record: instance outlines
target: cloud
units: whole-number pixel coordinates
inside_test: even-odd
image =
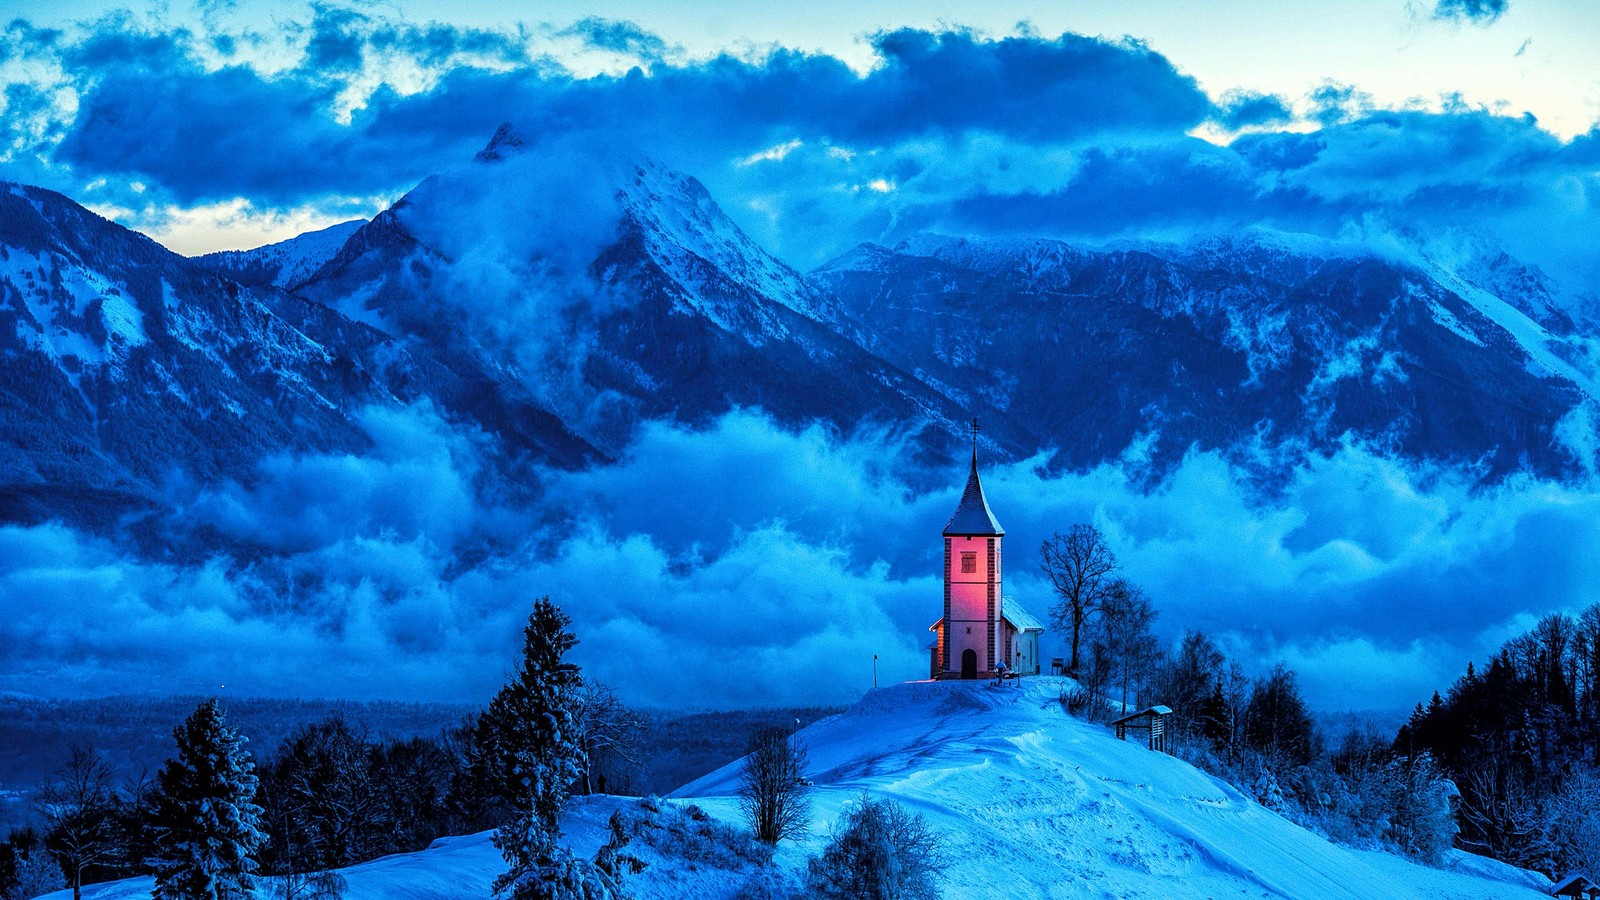
[[[1225,93],[1218,101],[1216,120],[1223,127],[1232,130],[1254,127],[1289,124],[1293,118],[1293,113],[1288,104],[1283,98],[1273,94],[1237,90]]]
[[[1509,7],[1509,0],[1438,0],[1432,14],[1435,19],[1469,22],[1473,24],[1488,25],[1499,19]]]
[[[373,9],[321,4],[309,23],[272,38],[243,32],[170,30],[122,15],[61,33],[11,26],[37,75],[8,85],[6,173],[58,189],[154,231],[172,208],[222,211],[241,201],[258,210],[317,210],[325,221],[353,216],[352,198],[390,198],[472,156],[501,122],[510,119],[551,166],[564,164],[573,146],[603,147],[614,156],[649,156],[700,178],[733,217],[764,245],[800,267],[814,266],[864,240],[891,242],[922,228],[977,234],[1032,234],[1095,242],[1131,237],[1185,240],[1250,224],[1341,239],[1351,233],[1418,234],[1471,226],[1574,285],[1589,284],[1600,267],[1600,251],[1574,237],[1596,228],[1593,135],[1562,142],[1531,119],[1471,108],[1455,96],[1387,111],[1356,85],[1327,82],[1300,99],[1236,89],[1211,98],[1172,61],[1139,42],[1020,31],[997,37],[959,28],[890,30],[869,36],[875,64],[862,71],[833,56],[774,47],[692,60],[634,23],[589,17],[560,28],[471,29],[393,21]],[[582,53],[621,54],[631,68],[581,75],[536,49],[576,40]],[[1189,136],[1207,128],[1242,134],[1220,147]],[[170,235],[197,250],[190,230]],[[236,52],[219,53],[218,37],[229,38]]]
[[[245,197],[293,204],[322,193],[364,194],[403,189],[475,149],[506,117],[526,122],[530,134],[600,131],[633,145],[666,144],[702,158],[726,158],[733,146],[801,136],[845,143],[880,143],[922,136],[991,131],[1023,139],[1072,140],[1100,133],[1183,130],[1206,118],[1212,106],[1192,80],[1144,45],[1076,36],[983,38],[970,32],[898,30],[872,38],[882,64],[861,76],[838,59],[777,48],[751,59],[727,56],[581,80],[547,60],[532,60],[517,34],[387,23],[350,8],[318,4],[294,65],[274,70],[246,58],[217,64],[208,36],[145,29],[126,15],[94,23],[56,53],[75,88],[74,109],[57,111],[72,124],[52,155],[84,181],[97,176],[139,177],[184,203]],[[587,18],[566,29],[594,45],[655,59],[664,46],[659,38],[629,23]]]
[[[366,455],[347,454],[309,457],[271,456],[260,461],[254,482],[247,487],[231,482],[205,489],[178,509],[181,522],[211,527],[233,540],[280,551],[305,551],[357,537],[380,535],[396,541],[428,540],[452,548],[477,516],[473,485],[477,471],[479,450],[471,437],[457,435],[429,406],[410,409],[367,408],[355,418],[374,443]]]
[[[607,19],[597,16],[588,16],[557,32],[560,36],[576,36],[593,48],[633,57],[648,62],[661,62],[671,49],[661,37],[642,28],[632,21]]]
[[[958,500],[965,473],[923,466],[895,435],[782,429],[757,412],[733,412],[700,431],[653,423],[617,462],[582,472],[538,471],[539,501],[524,509],[502,505],[502,487],[484,478],[483,439],[457,430],[428,407],[368,410],[369,453],[269,458],[251,483],[196,488],[176,498],[168,527],[181,539],[212,532],[227,552],[189,562],[154,561],[56,525],[0,528],[0,604],[13,613],[0,622],[0,689],[53,695],[152,690],[192,692],[227,683],[240,692],[481,701],[505,676],[531,599],[548,593],[574,616],[580,664],[635,703],[659,706],[850,702],[870,683],[872,654],[887,681],[923,677],[928,624],[939,615],[939,530]],[[1270,491],[1217,454],[1193,452],[1157,481],[1130,455],[1086,471],[1051,473],[1048,456],[984,468],[989,500],[1006,529],[1007,595],[1043,619],[1052,603],[1033,554],[1047,534],[1086,521],[1104,531],[1127,574],[1151,594],[1168,641],[1195,627],[1212,633],[1255,673],[1283,660],[1302,670],[1307,695],[1320,707],[1408,707],[1547,611],[1582,609],[1600,590],[1589,550],[1600,537],[1600,489],[1518,478],[1487,485],[1459,472],[1398,461],[1355,444],[1303,463]]]

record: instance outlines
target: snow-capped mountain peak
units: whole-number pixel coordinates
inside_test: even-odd
[[[348,239],[367,223],[358,219],[336,224],[282,241],[249,250],[215,252],[194,258],[197,263],[243,284],[268,285],[286,289],[293,289],[308,280],[324,265],[335,257]]]
[[[632,167],[632,179],[619,190],[631,226],[637,229],[651,258],[684,289],[684,300],[730,331],[755,325],[761,334],[780,337],[786,329],[775,317],[758,315],[752,320],[749,308],[731,308],[717,298],[727,294],[728,281],[752,295],[767,298],[814,321],[836,321],[840,318],[831,300],[795,270],[761,248],[726,214],[699,180],[671,169],[656,161],[646,160]]]

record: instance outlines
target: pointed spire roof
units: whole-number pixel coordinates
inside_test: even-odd
[[[944,529],[942,535],[983,536],[1002,536],[1004,531],[990,509],[983,491],[976,464],[976,436],[979,429],[975,418],[972,423],[973,447],[969,477],[959,505]]]

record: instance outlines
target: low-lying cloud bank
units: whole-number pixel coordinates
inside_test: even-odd
[[[197,566],[156,563],[58,525],[0,527],[0,689],[56,696],[145,691],[483,700],[505,676],[531,599],[548,593],[574,615],[583,666],[636,703],[668,707],[848,702],[871,684],[873,654],[886,681],[923,677],[928,624],[940,614],[939,532],[957,500],[965,472],[922,470],[884,433],[785,432],[756,412],[733,412],[704,433],[650,425],[618,464],[581,473],[543,472],[545,499],[531,511],[500,508],[478,455],[482,443],[423,408],[368,411],[375,449],[367,455],[270,458],[252,486],[219,485],[179,499],[173,527],[214,529],[235,551]],[[1106,533],[1127,571],[1155,599],[1166,638],[1188,627],[1211,631],[1254,670],[1282,659],[1300,671],[1309,697],[1324,708],[1409,706],[1548,611],[1579,608],[1600,594],[1600,573],[1589,551],[1600,538],[1600,490],[1518,478],[1487,487],[1456,471],[1402,463],[1353,445],[1304,465],[1270,494],[1217,454],[1196,453],[1153,484],[1134,457],[1085,472],[1047,477],[1040,458],[985,468],[985,486],[1007,533],[1007,594],[1042,617],[1051,601],[1035,567],[1037,544],[1052,531],[1091,521]]]

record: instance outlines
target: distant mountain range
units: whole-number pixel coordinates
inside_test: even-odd
[[[707,422],[733,407],[760,407],[785,425],[820,421],[845,431],[872,422],[908,431],[933,459],[959,452],[965,419],[978,415],[990,450],[1012,459],[1055,448],[1057,465],[1081,467],[1116,457],[1141,440],[1158,471],[1194,447],[1219,450],[1262,473],[1354,438],[1408,457],[1473,466],[1494,478],[1520,471],[1565,478],[1594,462],[1568,433],[1573,412],[1597,394],[1592,321],[1540,273],[1491,248],[1451,266],[1419,254],[1404,260],[1298,236],[1246,233],[1183,246],[1144,245],[1089,249],[1043,239],[981,240],[922,234],[892,247],[864,244],[810,273],[800,273],[755,245],[695,179],[646,160],[599,166],[559,183],[512,129],[503,129],[477,159],[426,181],[370,222],[340,225],[256,250],[184,258],[45,189],[0,184],[0,519],[21,523],[56,518],[101,531],[160,507],[174,482],[248,478],[262,456],[280,451],[360,451],[369,441],[352,416],[363,407],[424,401],[489,436],[508,493],[529,489],[511,474],[530,462],[575,469],[618,456],[642,421]]]

